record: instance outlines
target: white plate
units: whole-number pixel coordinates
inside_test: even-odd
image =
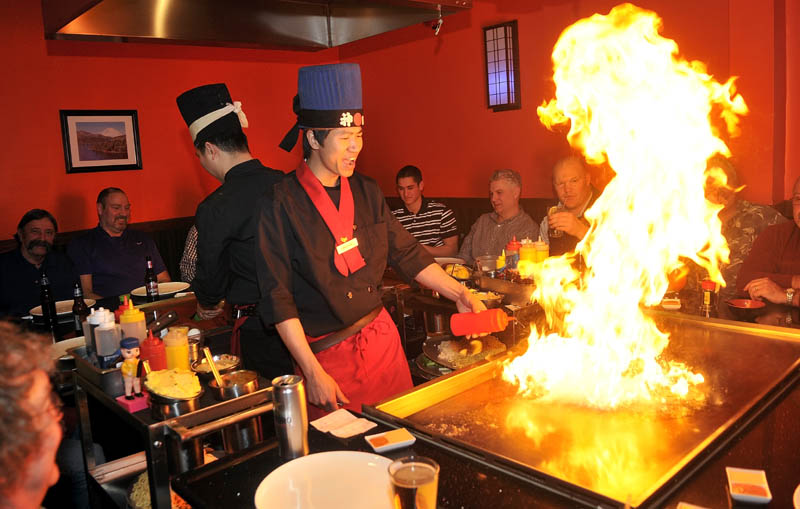
[[[371,509],[392,508],[392,488],[388,470],[391,460],[382,456],[363,452],[347,451],[333,451],[313,454],[293,460],[281,466],[269,474],[258,486],[255,496],[256,509],[280,508],[287,509]]]
[[[434,259],[436,263],[442,266],[449,264],[460,264],[464,265],[466,263],[464,259],[453,257],[435,257]]]
[[[51,346],[52,358],[57,359],[64,357],[71,358],[67,352],[68,349],[84,346],[85,342],[84,335],[55,343]]]
[[[800,485],[798,485],[794,493],[793,498],[793,504],[795,509],[800,509]]]
[[[171,295],[185,290],[190,287],[190,284],[185,282],[167,282],[158,284],[159,292],[159,296]],[[146,297],[146,289],[144,285],[131,291],[131,295],[139,297]]]
[[[56,302],[56,309],[57,315],[64,315],[71,314],[74,300],[65,300]],[[34,316],[43,316],[42,309],[40,305],[31,309],[29,313]],[[84,301],[88,307],[92,307],[97,302],[93,299],[85,298]]]

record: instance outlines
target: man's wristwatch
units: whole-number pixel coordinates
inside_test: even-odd
[[[795,289],[793,288],[788,288],[786,291],[786,304],[790,306],[793,305],[793,300],[795,293]]]

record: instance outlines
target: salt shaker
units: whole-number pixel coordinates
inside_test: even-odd
[[[278,439],[280,456],[285,459],[292,459],[306,455],[309,451],[308,442],[308,420],[305,390],[302,377],[297,375],[283,375],[272,380],[275,428]]]

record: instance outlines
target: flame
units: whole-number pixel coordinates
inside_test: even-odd
[[[573,254],[550,258],[532,268],[537,287],[534,296],[546,312],[547,326],[532,333],[527,353],[505,364],[503,378],[518,385],[522,395],[609,409],[635,402],[659,402],[685,396],[703,382],[703,376],[683,364],[661,357],[669,339],[640,308],[658,304],[668,288],[668,273],[681,266],[680,258],[690,259],[706,269],[713,280],[725,284],[719,270],[729,253],[717,215],[722,206],[708,201],[704,195],[706,161],[714,154],[731,155],[710,119],[718,116],[731,134],[737,133],[738,116],[748,112],[743,98],[735,92],[733,77],[722,85],[707,74],[705,64],[679,59],[677,43],[658,34],[662,20],[653,12],[623,3],[604,16],[597,14],[574,23],[561,34],[552,54],[557,97],[538,108],[539,118],[549,128],[569,122],[568,142],[581,150],[589,163],[608,162],[617,173],[585,216],[592,226]],[[587,269],[575,270],[581,256]]]

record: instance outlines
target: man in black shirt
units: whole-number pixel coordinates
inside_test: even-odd
[[[31,209],[21,219],[15,236],[19,244],[19,249],[0,255],[0,316],[26,316],[30,309],[40,304],[40,281],[42,273],[46,274],[50,281],[52,291],[56,300],[72,300],[73,286],[78,279],[77,274],[66,255],[52,250],[57,228],[57,221],[48,211],[40,209]]]
[[[233,305],[236,322],[232,336],[232,352],[238,355],[239,343],[244,367],[256,370],[269,379],[292,372],[293,368],[288,352],[273,327],[266,327],[255,313],[255,307],[261,299],[256,277],[255,262],[255,208],[257,200],[283,177],[283,173],[266,167],[251,156],[243,127],[248,127],[240,102],[233,102],[225,84],[209,84],[189,90],[177,98],[178,107],[189,128],[200,164],[213,176],[224,183],[201,203],[196,211],[197,245],[196,273],[192,286],[198,301],[197,311],[200,318],[209,319],[221,313],[221,302],[224,298]]]
[[[361,73],[357,64],[336,64],[300,68],[295,109],[299,120],[280,146],[291,151],[302,127],[305,162],[273,188],[273,196],[261,200],[258,239],[261,256],[257,257],[258,280],[264,297],[258,310],[265,321],[274,323],[305,378],[308,397],[310,418],[336,408],[338,403],[356,411],[412,386],[409,370],[396,328],[382,304],[379,288],[387,261],[407,280],[414,279],[456,302],[460,312],[484,310],[484,306],[464,287],[448,276],[393,216],[376,181],[353,171],[362,145]]]

